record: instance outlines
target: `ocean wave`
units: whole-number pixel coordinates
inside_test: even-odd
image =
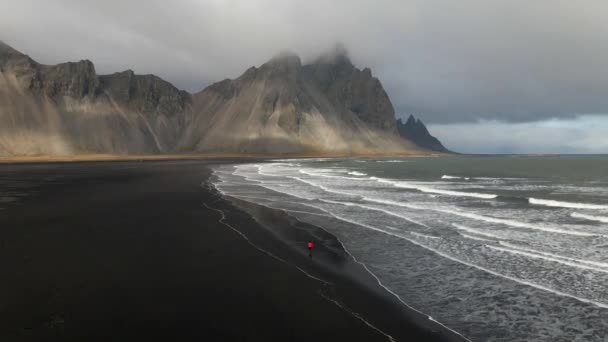
[[[305,180],[299,177],[291,176],[287,177],[298,181],[318,188],[326,192],[331,193],[357,198],[360,198],[361,196],[354,194],[346,192],[330,189],[327,187],[313,182],[308,180]]]
[[[470,180],[470,177],[450,176],[452,175],[444,175],[440,178],[443,179],[459,179]]]
[[[446,209],[435,209],[443,212],[475,220],[491,223],[501,224],[519,228],[529,229],[562,234],[577,236],[591,237],[596,236],[604,236],[597,234],[572,230],[565,230],[557,227],[547,226],[525,222],[517,221],[509,219],[499,218],[481,215],[473,213]]]
[[[297,171],[299,172],[306,175],[315,177],[332,178],[338,179],[357,180],[364,180],[364,178],[348,177],[340,176],[336,175],[332,175],[321,173],[308,171],[308,170],[301,169]]]
[[[581,209],[604,210],[608,210],[608,205],[590,204],[586,203],[572,202],[568,202],[552,200],[540,199],[530,197],[528,200],[530,204],[540,205],[545,206],[566,208]]]
[[[577,213],[576,212],[571,214],[571,217],[584,219],[589,220],[596,221],[604,223],[608,223],[608,217],[602,216],[589,215],[585,214]]]
[[[352,172],[348,172],[348,174],[356,176],[367,176],[367,174],[365,173],[360,172],[356,171],[350,171]]]
[[[495,194],[487,194],[470,192],[466,192],[447,190],[434,188],[423,186],[401,181],[394,181],[381,178],[373,177],[369,178],[377,181],[381,183],[390,184],[396,187],[409,189],[416,190],[426,193],[431,193],[444,195],[464,197],[471,197],[483,199],[494,199],[498,196]]]
[[[541,225],[507,219],[491,217],[468,212],[441,208],[420,207],[415,205],[394,201],[366,197],[362,197],[363,200],[373,202],[399,206],[419,210],[430,210],[454,215],[479,221],[491,223],[501,224],[518,228],[530,229],[535,230],[569,235],[587,237],[606,237],[605,235],[571,230],[566,230],[555,227]]]
[[[572,298],[582,302],[592,304],[602,308],[608,308],[608,303],[601,302],[571,294],[554,289],[526,280],[507,275],[473,263],[459,259],[444,252],[436,248],[429,246],[414,239],[409,238],[405,236],[382,230],[372,226],[358,222],[346,219],[336,215],[332,215],[336,218],[345,222],[353,224],[399,238],[406,240],[418,246],[426,249],[437,254],[438,255],[458,263],[477,269],[495,276],[507,279],[525,285],[549,292],[561,296]]]
[[[575,258],[556,254],[532,249],[516,245],[506,242],[501,241],[499,244],[509,248],[519,250],[526,251],[531,253],[538,254],[554,258],[561,259],[587,265],[603,268],[608,272],[608,263],[590,260],[582,259]]]
[[[401,160],[376,160],[377,163],[404,163],[409,161]]]
[[[350,202],[335,201],[322,199],[319,199],[320,201],[328,203],[345,205],[346,206],[356,206],[365,209],[382,212],[388,215],[400,218],[412,223],[422,226],[428,229],[431,229],[431,227],[419,221],[403,215],[384,209],[368,206],[361,204]]]
[[[474,236],[464,233],[460,233],[460,235],[468,239],[475,240],[483,242],[494,242],[494,240],[491,240]]]
[[[469,233],[483,236],[495,239],[500,239],[504,238],[504,237],[476,229],[459,224],[453,223],[451,225],[458,229]],[[493,240],[482,239],[482,240],[495,242],[497,241]],[[478,239],[480,238],[475,238]]]
[[[454,215],[475,220],[505,225],[518,228],[529,229],[568,235],[586,237],[606,237],[606,235],[575,230],[566,230],[561,228],[530,223],[501,218],[491,217],[463,211],[439,208],[420,207],[415,205],[400,202],[364,197],[348,192],[331,189],[323,185],[298,177],[288,176],[288,177],[303,183],[319,188],[324,191],[330,193],[347,196],[351,198],[361,199],[372,202],[393,205],[421,210],[430,210]],[[438,193],[440,194],[445,193],[456,196],[493,196],[495,199],[495,195],[469,193],[435,189],[424,187],[409,185],[409,188],[415,189],[424,192]],[[374,177],[369,178],[380,182],[392,184],[399,187],[403,186],[407,187],[409,183],[390,181],[385,179]],[[305,198],[309,200],[313,198]]]
[[[595,271],[597,272],[608,273],[608,269],[604,268],[586,265],[576,261],[577,259],[568,258],[562,257],[557,258],[551,256],[547,253],[534,253],[520,250],[488,245],[485,247],[495,250],[524,256],[529,258],[542,259],[542,260],[554,262],[573,267]]]
[[[422,237],[422,238],[435,239],[441,239],[441,237],[428,235],[415,232],[408,232],[411,234],[415,236]]]

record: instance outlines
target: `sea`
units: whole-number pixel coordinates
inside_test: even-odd
[[[287,159],[260,163],[225,165],[214,168],[214,186],[223,194],[286,212],[302,221],[322,228],[336,237],[350,255],[376,277],[380,284],[403,303],[472,341],[608,341],[608,156],[430,156],[426,157]]]

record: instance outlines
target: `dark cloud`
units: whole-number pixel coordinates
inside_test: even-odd
[[[399,1],[327,0],[292,1],[280,0],[137,1],[111,0],[102,1],[72,0],[39,1],[27,0],[0,0],[0,38],[43,63],[52,63],[85,58],[93,60],[99,72],[108,73],[129,68],[139,73],[154,73],[191,92],[226,77],[236,77],[249,66],[261,64],[277,52],[287,49],[297,52],[305,59],[312,58],[337,42],[342,42],[349,50],[354,62],[360,66],[370,66],[386,87],[399,115],[414,113],[431,123],[472,122],[482,118],[516,122],[572,117],[587,113],[608,113],[608,2],[559,0],[550,1],[522,0]]]

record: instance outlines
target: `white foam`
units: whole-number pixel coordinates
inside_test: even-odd
[[[473,236],[468,234],[462,233],[460,233],[460,235],[468,239],[475,240],[483,242],[494,242],[494,240],[491,240],[478,237]]]
[[[454,176],[448,175],[444,175],[440,178],[443,179],[461,179],[464,177]]]
[[[432,193],[444,195],[463,197],[471,197],[485,199],[494,199],[498,196],[494,194],[486,194],[470,192],[466,192],[447,190],[433,188],[402,181],[395,181],[381,178],[373,177],[369,178],[381,183],[390,184],[396,187],[409,189],[416,190],[426,193]]]
[[[355,180],[359,181],[365,179],[352,177],[347,177],[335,175],[330,175],[321,173],[313,172],[301,169],[299,171],[300,173],[315,177],[333,178],[340,179]]]
[[[348,172],[348,174],[356,176],[365,176],[368,174],[356,171],[350,171],[352,172]]]
[[[578,218],[605,223],[608,223],[608,217],[602,216],[590,215],[578,213],[577,214],[576,212],[571,214],[571,217]]]
[[[403,160],[378,160],[375,162],[382,163],[404,163],[408,161]]]
[[[585,209],[608,210],[608,205],[591,204],[574,202],[568,202],[552,200],[529,198],[529,203],[532,204],[553,207],[557,207],[579,209]]]
[[[487,237],[497,239],[505,238],[500,236],[476,229],[462,225],[454,223],[452,223],[453,226],[458,229],[470,233]],[[492,240],[483,239],[481,240],[490,241],[494,241]],[[462,232],[461,235],[463,235]]]
[[[441,237],[428,235],[415,232],[408,232],[411,234],[415,236],[424,237],[422,238],[437,239],[441,239]]]

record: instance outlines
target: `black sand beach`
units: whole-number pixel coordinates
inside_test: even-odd
[[[5,341],[110,341],[159,339],[187,341],[387,341],[390,337],[400,341],[426,341],[459,340],[424,317],[408,310],[382,288],[360,267],[341,252],[339,244],[328,234],[295,221],[283,213],[254,207],[239,209],[204,184],[210,173],[206,165],[217,161],[121,161],[105,162],[23,164],[0,164],[0,194],[4,199],[0,206],[0,340]],[[297,241],[308,239],[308,233],[322,239],[311,262],[304,245],[298,250]]]

